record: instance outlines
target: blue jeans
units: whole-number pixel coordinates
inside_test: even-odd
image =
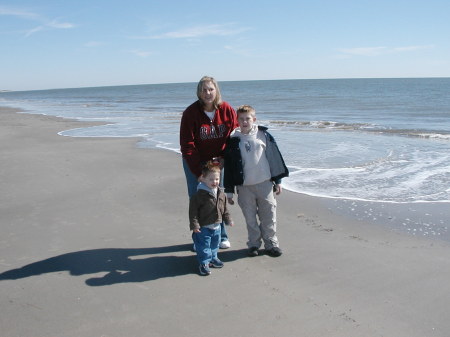
[[[191,198],[197,192],[197,188],[198,184],[199,184],[198,179],[192,172],[189,168],[189,167],[185,159],[183,157],[182,161],[185,174],[186,178],[188,193],[189,198]],[[228,236],[223,221],[221,224],[221,241],[225,241],[228,240]],[[223,186],[223,169],[221,172],[221,180],[220,185]]]
[[[220,237],[221,231],[219,226],[216,230],[204,227],[200,228],[200,233],[193,233],[193,239],[196,247],[197,259],[199,263],[205,265],[209,265],[212,259],[217,259],[217,255],[219,248]]]

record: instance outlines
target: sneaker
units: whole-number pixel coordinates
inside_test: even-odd
[[[267,249],[265,250],[266,254],[268,254],[270,256],[274,257],[278,257],[282,255],[282,250],[278,247],[272,247],[271,249]]]
[[[220,242],[219,247],[219,248],[223,249],[227,249],[231,247],[231,244],[229,240],[227,239],[225,240]]]
[[[257,256],[259,255],[258,251],[258,247],[250,247],[248,250],[248,256],[253,257]]]
[[[217,258],[210,260],[209,266],[215,268],[222,268],[224,265],[224,263]]]
[[[207,276],[211,274],[211,272],[208,265],[200,265],[199,267],[200,275],[205,276]]]

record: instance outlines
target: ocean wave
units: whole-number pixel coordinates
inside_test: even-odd
[[[330,195],[323,191],[306,190],[303,188],[295,185],[288,182],[283,182],[283,189],[296,193],[324,199],[343,200],[359,201],[364,202],[368,202],[382,204],[399,204],[397,205],[406,204],[450,204],[450,199],[447,200],[443,199],[436,200],[419,199],[397,200],[381,199],[358,197],[349,195],[347,196],[340,196]]]
[[[399,131],[395,132],[403,136],[413,137],[417,138],[432,139],[443,140],[450,141],[450,134],[444,133],[439,133],[421,132],[413,131],[401,132],[401,130],[397,130]]]
[[[310,130],[317,131],[323,130],[336,131],[357,131],[371,133],[402,136],[414,138],[432,139],[450,141],[450,132],[442,130],[434,131],[424,130],[420,130],[398,129],[381,127],[381,126],[368,123],[346,123],[331,121],[293,121],[271,120],[269,121],[263,121],[267,124],[277,127],[287,127],[293,129],[298,128],[298,131],[306,131]]]
[[[366,123],[356,123],[350,124],[338,122],[330,121],[290,121],[272,120],[267,122],[272,125],[283,126],[296,126],[301,128],[324,129],[334,129],[351,130],[355,130],[367,128],[371,127],[373,125]]]
[[[348,165],[334,161],[329,161],[323,166],[321,160],[317,161],[315,166],[289,165],[290,176],[282,181],[287,189],[299,193],[326,198],[355,200],[376,202],[401,203],[450,202],[450,192],[449,183],[450,174],[448,170],[449,156],[437,153],[431,154],[417,149],[406,153],[401,153],[395,150],[387,150],[385,155],[380,156],[357,163],[352,162]]]

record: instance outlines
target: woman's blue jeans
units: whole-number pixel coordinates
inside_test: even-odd
[[[217,254],[219,249],[220,235],[220,226],[216,229],[212,229],[204,227],[200,228],[200,233],[193,233],[193,240],[196,247],[197,259],[200,264],[205,265],[209,265],[212,259],[217,259]]]
[[[189,198],[191,198],[197,192],[197,188],[198,184],[199,184],[198,179],[191,171],[185,159],[183,157],[182,161],[185,174],[186,178],[188,193]],[[228,240],[228,236],[223,221],[221,224],[221,241],[225,241]],[[221,172],[221,180],[220,185],[223,186],[223,169]]]

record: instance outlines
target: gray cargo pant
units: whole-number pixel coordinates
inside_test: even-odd
[[[273,191],[273,184],[270,180],[254,185],[245,185],[237,186],[238,202],[239,205],[242,210],[246,223],[248,232],[248,238],[247,247],[261,247],[261,239],[264,243],[264,248],[269,249],[280,246],[276,234],[276,209],[277,203]]]

